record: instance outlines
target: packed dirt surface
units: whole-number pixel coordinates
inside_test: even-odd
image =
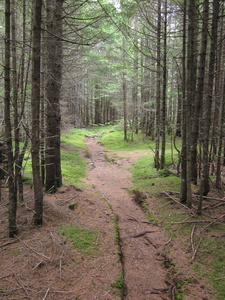
[[[131,175],[127,170],[114,163],[107,163],[106,158],[106,153],[101,145],[96,143],[95,137],[88,139],[87,144],[92,160],[92,171],[89,172],[88,179],[92,187],[100,192],[103,197],[108,201],[119,220],[120,243],[122,254],[122,259],[125,283],[127,288],[125,299],[162,299],[160,295],[154,294],[154,290],[159,292],[167,289],[166,280],[166,272],[159,260],[160,252],[160,246],[165,244],[164,236],[159,227],[151,224],[142,209],[132,200],[132,196],[128,193],[127,189],[131,187],[132,183],[129,179]],[[132,164],[132,160],[123,159],[126,161],[119,164],[128,166]]]
[[[24,194],[24,202],[18,206],[18,235],[14,240],[7,238],[7,190],[3,187],[2,192],[3,198],[0,204],[0,252],[1,256],[0,291],[0,299],[65,300],[115,300],[119,299],[134,300],[177,299],[175,294],[179,282],[186,280],[186,274],[190,278],[190,264],[183,249],[174,242],[170,242],[162,227],[149,221],[146,214],[129,191],[132,187],[131,175],[127,169],[132,165],[137,158],[147,153],[143,151],[122,152],[114,151],[106,151],[94,136],[89,136],[86,143],[88,148],[85,152],[85,158],[89,168],[84,190],[72,186],[63,185],[55,195],[44,195],[44,226],[35,229],[32,224],[33,210],[33,192],[32,187],[26,187]],[[69,238],[61,235],[59,230],[65,224],[74,225],[85,228],[97,233],[95,242],[96,252],[88,255],[76,249]],[[215,299],[203,278],[191,282],[188,287],[187,295],[182,299],[191,300],[210,300]],[[183,270],[182,274],[173,274],[173,261]],[[154,214],[154,200],[146,198]],[[169,256],[165,253],[169,246]]]

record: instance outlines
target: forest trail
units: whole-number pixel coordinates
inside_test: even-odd
[[[161,254],[161,248],[165,243],[164,235],[160,228],[149,223],[146,215],[143,211],[132,199],[132,197],[126,189],[132,187],[131,175],[125,168],[131,166],[133,160],[127,159],[121,159],[118,164],[114,162],[108,162],[107,156],[107,152],[101,144],[96,141],[95,137],[88,137],[86,143],[92,162],[88,175],[88,182],[92,188],[96,190],[108,201],[119,221],[118,223],[120,236],[120,244],[122,255],[122,262],[125,282],[127,289],[124,299],[131,300],[137,299],[140,300],[149,299],[153,300],[161,299],[165,299],[159,291],[169,288],[166,284],[166,271],[163,267]]]

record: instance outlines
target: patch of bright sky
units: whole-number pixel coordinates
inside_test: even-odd
[[[116,9],[116,10],[120,12],[121,10],[120,1],[118,0],[109,0],[109,2],[111,2],[114,6]]]

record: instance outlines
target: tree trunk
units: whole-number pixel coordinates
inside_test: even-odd
[[[196,61],[197,63],[196,56],[197,49],[196,34],[197,34],[196,29],[196,0],[190,0],[189,3],[188,16],[189,20],[188,25],[188,37],[187,70],[187,97],[186,106],[187,104],[186,111],[186,134],[187,152],[186,156],[187,162],[187,205],[190,209],[192,205],[192,197],[191,188],[192,174],[191,153],[193,145],[192,132],[193,111],[192,110],[193,102],[195,105],[196,93]]]
[[[162,170],[165,166],[165,157],[166,137],[166,107],[167,87],[167,0],[165,0],[165,4],[164,9],[165,10],[164,15],[164,36],[163,40],[164,44],[163,55],[164,55],[163,60],[163,88],[162,99],[161,118],[161,134],[162,138],[161,149],[161,154],[160,167]]]
[[[41,181],[40,170],[40,107],[40,71],[41,39],[41,20],[42,4],[42,0],[33,0],[33,34],[32,39],[33,43],[32,48],[33,52],[32,61],[32,98],[31,102],[32,106],[32,151],[31,149],[32,159],[33,181],[35,202],[34,209],[34,223],[37,227],[43,223],[43,194]]]
[[[135,132],[133,133],[138,134],[138,93],[138,52],[137,46],[138,42],[136,35],[135,34],[134,41],[134,42],[136,46],[134,48],[134,53],[133,70],[132,94],[132,101],[133,105],[132,114],[132,132]],[[136,21],[134,30],[136,31],[137,30]]]
[[[200,189],[200,195],[198,209],[198,214],[201,214],[202,208],[202,202],[203,196],[207,195],[210,189],[209,184],[209,155],[208,151],[209,145],[209,138],[211,118],[211,113],[213,93],[214,78],[215,74],[214,74],[216,58],[217,37],[218,27],[218,23],[219,7],[220,5],[218,0],[213,0],[213,10],[212,25],[211,34],[210,57],[209,62],[208,83],[206,97],[204,105],[203,120],[204,127],[203,138],[203,144],[202,169]]]
[[[161,104],[160,105],[161,99],[161,0],[158,0],[158,10],[157,31],[157,82],[156,103],[156,127],[155,148],[155,155],[154,160],[155,168],[158,170],[160,167],[160,159],[159,155],[160,143],[161,123],[161,116],[160,112]]]
[[[219,117],[219,133],[218,140],[219,138],[218,147],[217,159],[216,170],[216,182],[215,184],[216,188],[220,189],[222,187],[221,184],[221,164],[223,141],[223,128],[225,117],[224,118],[225,110],[225,76],[224,78],[223,90],[222,95],[223,93],[222,101],[220,102]]]
[[[16,35],[16,4],[15,0],[14,0],[10,3],[12,3],[12,11],[11,15],[12,25],[12,69],[13,77],[12,75],[13,97],[13,102],[12,100],[14,111],[14,143],[15,171],[15,191],[17,195],[17,193],[19,186],[19,181],[21,184],[21,171],[19,159],[20,149],[19,143],[20,141],[19,135],[20,137],[19,115],[18,91],[18,83],[17,60],[18,60],[17,55],[17,51],[16,42],[17,44]]]
[[[7,157],[7,178],[9,195],[8,212],[9,232],[9,236],[12,237],[17,233],[16,222],[17,200],[16,193],[16,189],[14,179],[14,160],[13,156],[12,135],[12,130],[10,114],[11,110],[10,109],[10,90],[11,86],[10,75],[10,32],[10,1],[6,0],[5,3],[5,55],[4,78],[4,86],[5,90],[4,101],[4,112],[5,134],[5,138]]]
[[[94,123],[96,124],[100,124],[101,122],[101,105],[100,94],[100,90],[98,85],[96,85],[95,88],[95,118]]]
[[[195,99],[195,104],[193,113],[192,132],[192,137],[191,158],[192,180],[193,184],[197,184],[198,171],[197,170],[197,146],[199,134],[199,124],[200,116],[202,105],[204,93],[205,72],[206,64],[207,39],[208,35],[208,26],[209,4],[209,0],[205,0],[203,4],[202,30],[201,45],[200,59],[199,68],[199,72],[197,86],[197,93]]]
[[[187,7],[187,2],[188,1],[184,0],[183,24],[183,36],[182,55],[183,53],[182,62],[182,139],[181,160],[181,181],[180,198],[180,202],[182,203],[186,203],[187,201],[187,153],[186,132],[186,122],[187,124],[186,115],[186,31]]]
[[[47,50],[47,81],[46,94],[47,98],[46,117],[47,115],[46,124],[47,128],[46,141],[46,155],[45,159],[46,167],[46,179],[45,190],[48,192],[55,193],[58,187],[62,185],[61,165],[60,158],[60,122],[61,118],[60,113],[60,95],[62,79],[62,43],[61,39],[62,31],[62,10],[63,0],[47,0]]]

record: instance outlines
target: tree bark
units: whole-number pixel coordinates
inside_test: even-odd
[[[193,102],[195,105],[196,95],[196,70],[197,56],[196,21],[197,16],[196,11],[196,0],[190,0],[189,2],[188,17],[189,21],[188,22],[188,45],[187,52],[188,50],[187,57],[187,95],[186,106],[187,104],[186,111],[186,134],[187,152],[186,156],[187,162],[187,205],[190,209],[192,205],[192,195],[191,190],[192,174],[191,153],[193,145],[192,132],[193,110]]]
[[[191,157],[192,183],[197,184],[198,171],[197,168],[197,146],[199,134],[199,123],[204,93],[205,74],[206,64],[207,39],[208,35],[208,26],[209,4],[209,0],[205,0],[203,4],[202,28],[201,47],[200,55],[199,72],[197,86],[197,93],[195,99],[195,103],[193,112],[192,131],[192,138]]]
[[[186,126],[187,121],[186,118],[186,39],[187,39],[186,35],[186,31],[187,9],[187,2],[188,1],[184,0],[183,23],[183,34],[182,55],[182,106],[182,139],[181,160],[181,179],[180,198],[180,202],[184,204],[185,203],[187,202],[187,146],[186,137],[187,133]]]
[[[41,20],[42,4],[42,0],[33,0],[33,19],[32,30],[33,34],[32,39],[33,44],[32,45],[32,98],[31,102],[32,106],[32,147],[31,151],[32,159],[33,181],[35,202],[34,207],[34,223],[37,227],[43,223],[43,195],[41,179],[40,172],[40,66],[41,44]]]
[[[160,147],[160,143],[161,123],[161,113],[160,115],[161,101],[161,0],[158,0],[158,10],[157,31],[157,82],[156,103],[156,127],[155,148],[155,155],[154,160],[155,168],[158,170],[160,167],[160,155],[159,151]]]
[[[4,78],[4,87],[5,91],[4,100],[4,112],[5,138],[7,157],[7,178],[9,194],[8,211],[9,232],[9,236],[12,237],[17,233],[16,220],[17,204],[16,189],[14,179],[14,162],[12,140],[12,127],[11,123],[10,94],[11,85],[10,74],[10,55],[11,51],[10,42],[10,11],[11,7],[10,5],[10,1],[6,0],[5,3],[5,55]]]
[[[211,37],[210,54],[209,65],[208,80],[207,91],[204,106],[204,110],[203,115],[204,113],[203,121],[204,125],[203,140],[203,144],[202,169],[201,178],[200,191],[200,195],[198,209],[197,213],[201,215],[202,207],[202,202],[203,196],[207,195],[210,189],[209,184],[209,155],[208,151],[209,145],[209,138],[211,118],[211,113],[213,93],[214,79],[215,74],[214,74],[216,58],[217,37],[218,29],[218,25],[219,7],[220,5],[218,0],[213,0],[213,15],[212,20]]]
[[[100,93],[100,89],[98,85],[96,85],[95,88],[95,106],[94,104],[95,110],[95,118],[94,123],[96,124],[100,124],[101,122],[101,106]]]
[[[220,101],[219,118],[219,133],[218,140],[219,138],[218,145],[217,161],[216,166],[216,182],[215,184],[216,188],[220,189],[221,187],[221,164],[223,141],[223,127],[225,119],[224,114],[225,116],[225,78],[224,76],[223,91],[223,98],[221,102]]]
[[[46,155],[45,159],[46,165],[46,178],[45,191],[54,193],[62,184],[62,181],[60,155],[60,122],[61,118],[60,111],[60,96],[62,80],[62,43],[61,39],[62,31],[62,10],[63,0],[47,0],[47,50],[47,77],[48,77],[46,90],[47,102],[46,114],[47,118],[46,123],[47,128],[46,141]]]
[[[161,154],[160,167],[162,170],[165,166],[165,158],[166,138],[166,114],[167,108],[166,110],[167,86],[167,0],[165,0],[164,9],[165,10],[164,15],[164,36],[163,40],[164,44],[163,51],[163,87],[162,98],[161,117],[161,134],[162,138],[161,149]]]

